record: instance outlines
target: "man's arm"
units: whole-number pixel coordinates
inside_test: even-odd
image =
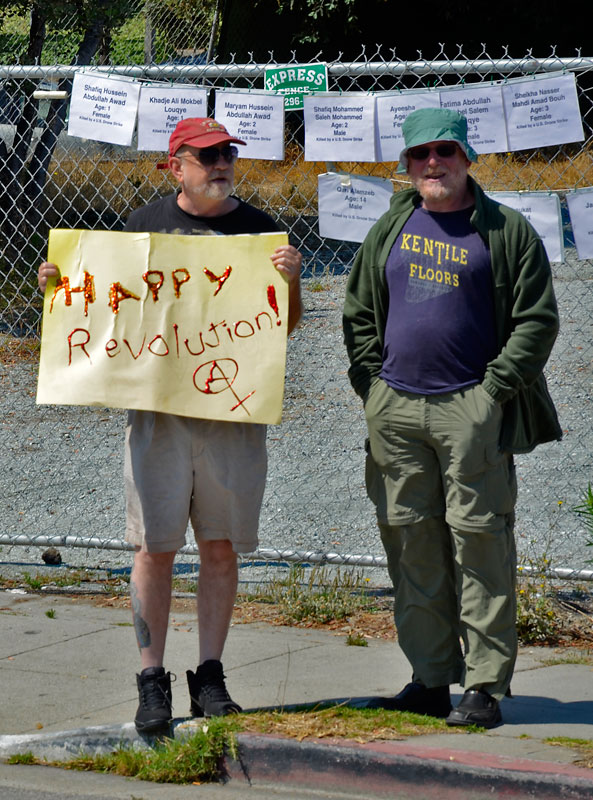
[[[382,364],[384,316],[386,312],[384,295],[381,278],[382,270],[376,266],[376,249],[368,237],[357,253],[347,284],[343,316],[344,339],[350,363],[348,374],[354,390],[361,398],[365,398],[373,378],[379,374]]]
[[[303,310],[302,304],[300,280],[302,261],[302,257],[299,251],[291,245],[284,245],[277,248],[274,252],[271,257],[272,262],[278,271],[288,280],[289,288],[288,335],[292,332],[298,323],[302,316]]]
[[[511,267],[512,281],[506,324],[508,337],[499,355],[488,364],[482,386],[492,397],[501,402],[508,400],[521,390],[531,385],[542,372],[550,354],[559,329],[559,319],[550,266],[543,244],[537,235],[521,224],[522,229],[513,242],[517,253],[512,255],[516,263]]]

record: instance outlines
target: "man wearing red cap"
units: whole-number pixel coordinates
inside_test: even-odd
[[[136,546],[130,585],[131,602],[142,670],[137,677],[139,704],[134,724],[140,733],[153,734],[168,731],[172,717],[171,673],[165,672],[163,664],[171,595],[173,565],[176,552],[184,544],[188,518],[192,524],[200,554],[200,570],[197,594],[198,614],[199,662],[195,672],[187,671],[192,716],[224,715],[242,710],[228,695],[221,659],[235,601],[238,576],[237,553],[252,552],[257,548],[257,528],[266,475],[265,425],[186,418],[168,414],[130,410],[126,432],[125,471],[127,522],[125,539]],[[279,230],[271,217],[233,195],[234,165],[242,141],[230,135],[224,126],[209,118],[191,118],[180,121],[170,137],[168,166],[179,185],[178,191],[131,213],[124,230],[194,235],[255,234]],[[288,333],[294,329],[302,314],[300,286],[301,255],[292,245],[278,247],[270,258],[277,270],[285,276],[289,286]],[[58,274],[56,265],[45,262],[39,268],[39,286],[44,291],[48,276]]]

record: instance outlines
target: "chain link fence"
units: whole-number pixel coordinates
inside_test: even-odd
[[[50,544],[64,547],[68,564],[123,569],[130,563],[123,539],[122,453],[125,412],[112,409],[35,406],[41,300],[36,288],[37,265],[45,257],[48,229],[56,227],[120,230],[131,210],[174,189],[170,175],[155,167],[163,155],[71,137],[64,132],[68,100],[36,101],[33,92],[50,87],[68,92],[76,67],[63,65],[75,57],[62,41],[53,64],[22,65],[2,32],[0,78],[0,379],[2,383],[2,523],[0,527],[1,563],[37,564],[42,550]],[[349,386],[341,330],[341,308],[346,277],[358,244],[321,238],[317,223],[317,176],[329,169],[326,163],[305,162],[302,112],[292,111],[286,114],[284,162],[239,159],[236,169],[236,194],[274,216],[303,254],[305,319],[289,341],[284,421],[269,430],[270,469],[260,528],[260,551],[244,563],[254,575],[263,564],[290,561],[358,564],[369,568],[385,566],[373,514],[364,489],[364,422],[360,405]],[[403,62],[382,50],[349,63],[329,62],[330,90],[375,91],[473,84],[560,70],[575,73],[586,140],[582,143],[481,157],[471,171],[486,190],[547,190],[561,197],[565,226],[566,261],[553,265],[562,329],[547,371],[565,434],[563,442],[547,445],[517,460],[520,492],[517,514],[518,547],[523,556],[570,570],[586,569],[589,555],[582,519],[573,512],[591,478],[593,333],[590,312],[593,263],[577,259],[565,202],[567,190],[593,186],[593,58],[526,55],[523,59],[465,59],[461,48],[450,58],[442,50],[435,59]],[[109,33],[119,63],[106,65],[99,46],[90,62],[106,72],[147,81],[187,83],[208,87],[211,114],[217,88],[262,88],[264,64],[217,64],[209,50],[217,27],[215,3],[191,35],[167,39],[162,17],[141,14]],[[342,163],[331,166],[344,172],[394,178],[395,164]],[[181,558],[194,552],[190,537]],[[394,181],[396,191],[406,186],[405,177]]]

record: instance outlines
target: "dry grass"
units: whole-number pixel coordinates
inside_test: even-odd
[[[571,737],[552,737],[545,740],[548,745],[555,746],[566,747],[574,749],[579,754],[579,758],[573,762],[575,765],[590,769],[593,769],[593,743],[591,740],[570,738]]]
[[[261,711],[250,714],[243,714],[238,717],[241,731],[257,734],[268,734],[293,738],[299,740],[329,738],[354,740],[360,743],[383,740],[400,740],[414,736],[438,732],[451,732],[443,720],[406,713],[376,709],[356,709],[343,705],[311,708],[291,712],[281,711],[265,712]]]
[[[27,338],[18,338],[4,334],[0,334],[0,363],[7,365],[24,362],[34,362],[39,358],[40,344],[39,339]]]
[[[155,199],[156,194],[163,195],[173,190],[175,182],[168,170],[157,169],[157,159],[146,156],[142,156],[135,160],[81,159],[64,159],[51,165],[46,188],[47,197],[51,202],[59,201],[62,206],[66,207],[71,204],[80,207],[108,208],[118,214],[127,213],[131,207]]]
[[[48,198],[65,206],[71,203],[77,206],[109,209],[119,214],[125,214],[132,208],[167,193],[174,188],[175,182],[168,170],[157,170],[158,155],[146,154],[132,161],[116,161],[103,159],[63,160],[51,167],[47,190]],[[483,155],[471,172],[483,187],[491,191],[527,191],[544,190],[557,191],[593,185],[593,151],[582,151],[575,155],[555,149],[550,155],[540,151]],[[324,162],[305,162],[299,145],[292,144],[287,147],[285,160],[281,162],[241,159],[236,164],[236,184],[241,197],[261,207],[275,209],[287,214],[317,213],[317,178],[330,166]],[[410,184],[405,175],[396,174],[396,163],[389,162],[374,164],[355,162],[336,162],[332,168],[349,174],[393,179],[396,192]]]

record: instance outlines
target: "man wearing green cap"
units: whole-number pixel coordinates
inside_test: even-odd
[[[445,717],[448,724],[494,726],[503,721],[498,703],[509,691],[517,651],[515,586],[516,556],[513,530],[516,489],[513,453],[530,452],[537,444],[561,438],[561,431],[542,371],[558,332],[558,317],[549,264],[541,239],[521,214],[490,199],[467,172],[477,155],[468,143],[466,118],[452,110],[418,109],[403,121],[404,143],[397,171],[407,173],[414,188],[394,194],[389,210],[371,229],[356,258],[348,282],[344,312],[344,328],[352,385],[363,401],[368,430],[366,472],[367,492],[373,501],[395,591],[395,619],[400,644],[413,669],[412,680],[396,697],[376,701],[390,708]],[[457,707],[452,709],[449,686],[460,683],[465,691]]]

